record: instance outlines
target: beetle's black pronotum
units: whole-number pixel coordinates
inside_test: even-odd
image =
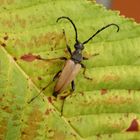
[[[64,68],[57,73],[54,77],[52,83],[57,77],[58,79],[58,80],[54,88],[53,95],[53,96],[57,97],[58,94],[65,90],[70,83],[71,83],[72,88],[73,92],[75,88],[74,79],[79,72],[79,71],[81,67],[84,68],[83,74],[85,78],[86,78],[90,80],[92,79],[88,77],[85,74],[86,68],[84,64],[82,64],[83,59],[84,60],[86,60],[88,59],[82,56],[82,52],[84,48],[84,45],[87,43],[94,37],[103,30],[111,26],[116,26],[117,28],[117,33],[119,30],[119,26],[116,24],[112,23],[105,26],[100,29],[89,38],[85,41],[81,43],[78,39],[78,35],[76,27],[72,20],[68,17],[62,16],[57,19],[57,22],[62,19],[66,19],[71,23],[74,28],[75,32],[75,43],[74,48],[76,49],[72,52],[67,42],[64,30],[63,31],[65,37],[66,45],[67,49],[70,54],[71,58],[67,60],[68,59],[64,57],[51,59],[49,60],[54,60],[59,59],[66,60],[66,61]],[[35,98],[39,96],[41,92],[47,88],[50,84],[47,85],[47,86],[43,88],[39,94],[30,100],[30,102],[34,100]],[[42,60],[45,60],[41,58],[39,58]],[[97,55],[96,53],[95,55]]]

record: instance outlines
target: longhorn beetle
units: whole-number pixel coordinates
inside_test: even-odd
[[[57,59],[66,60],[65,67],[56,74],[51,82],[39,92],[39,94],[32,98],[28,103],[32,102],[35,98],[39,96],[41,92],[47,88],[50,84],[58,78],[58,80],[54,88],[53,95],[55,97],[67,88],[67,87],[71,82],[72,90],[73,92],[75,89],[75,87],[74,80],[76,76],[81,68],[82,67],[84,69],[83,74],[85,78],[91,80],[91,78],[90,78],[85,75],[86,69],[85,65],[81,62],[84,60],[87,60],[88,58],[82,56],[82,52],[84,48],[84,45],[87,43],[94,37],[103,30],[111,26],[116,26],[117,28],[117,33],[119,30],[119,26],[116,24],[112,23],[105,26],[100,29],[89,38],[85,41],[82,43],[78,40],[78,36],[77,29],[75,25],[72,20],[68,17],[64,16],[57,18],[57,22],[62,19],[67,19],[72,25],[74,29],[75,33],[75,42],[74,46],[75,50],[72,52],[69,45],[68,45],[64,29],[63,31],[66,43],[66,46],[69,53],[71,57],[67,60],[68,59],[64,57],[49,59],[47,60],[55,60]],[[42,60],[46,60],[44,59],[39,57],[38,59]],[[99,54],[94,54],[94,56],[97,55]],[[62,104],[62,108],[63,110],[63,106]]]

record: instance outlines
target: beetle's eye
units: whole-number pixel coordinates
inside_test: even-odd
[[[79,44],[77,43],[74,45],[75,49],[78,49],[79,48]]]
[[[79,44],[81,50],[85,49],[84,48],[83,44],[81,44],[83,43]]]

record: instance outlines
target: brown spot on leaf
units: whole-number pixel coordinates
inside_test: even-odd
[[[95,135],[99,138],[101,138],[101,134],[99,134]]]
[[[6,27],[13,28],[14,27],[14,23],[15,22],[11,21],[11,19],[7,19],[2,21],[3,26],[8,26]]]
[[[129,89],[128,91],[129,95],[131,93],[131,89]]]
[[[6,106],[2,107],[3,110],[8,113],[11,113],[13,111],[8,107],[10,106]]]
[[[34,41],[36,45],[42,45],[49,44],[55,46],[59,44],[61,39],[63,38],[62,34],[58,34],[54,32],[50,33],[48,33],[41,35],[37,37],[34,36],[32,39],[32,41]]]
[[[6,44],[5,43],[1,43],[2,48],[3,47],[6,47]]]
[[[17,58],[15,57],[12,58],[16,61],[17,61]]]
[[[36,138],[38,134],[39,125],[42,120],[43,122],[43,113],[36,107],[34,107],[34,109],[30,115],[29,114],[29,118],[27,118],[26,127],[23,129],[21,137],[22,140],[32,140]]]
[[[8,40],[8,36],[6,36],[2,38],[5,40]]]
[[[112,134],[108,134],[108,137],[111,138],[112,136]]]
[[[16,23],[20,23],[18,24],[23,28],[27,27],[26,26],[26,20],[22,18],[17,15],[16,14],[15,19]]]
[[[20,57],[21,59],[25,61],[30,62],[34,61],[34,60],[39,58],[39,55],[34,55],[30,53],[28,54],[26,54]]]
[[[109,74],[111,75],[106,75],[103,77],[103,81],[106,82],[114,81],[115,82],[120,80],[120,77],[114,74]]]
[[[86,0],[92,3],[95,3],[95,0]]]
[[[5,138],[5,136],[7,132],[7,120],[1,120],[0,123],[0,140],[4,140]]]
[[[137,120],[135,119],[133,120],[132,121],[129,127],[126,131],[139,131],[139,125]]]
[[[55,131],[51,129],[47,131],[50,133]]]
[[[70,134],[76,138],[76,134],[75,134],[71,132]]]
[[[21,16],[18,15],[12,16],[12,18],[9,18],[2,21],[3,26],[6,26],[10,28],[12,28],[15,27],[15,24],[16,26],[19,26],[23,28],[25,28],[26,27],[26,20],[25,19],[21,18]],[[9,1],[8,3],[10,2],[11,4],[12,0],[6,0]],[[11,2],[10,1],[11,1]]]
[[[50,112],[48,108],[45,112],[46,115],[49,115],[49,111]]]
[[[107,89],[101,89],[101,95],[103,95],[107,93]]]
[[[52,112],[52,109],[46,109],[45,114],[47,115],[51,114],[49,113]]]
[[[40,77],[38,77],[38,80],[42,80],[42,78]]]
[[[80,91],[82,92],[80,92],[81,96],[84,96],[84,92]]]
[[[52,104],[52,98],[50,97],[48,97],[48,101]]]
[[[55,50],[53,49],[55,48],[51,47],[51,51]]]
[[[59,140],[57,139],[61,140],[65,140],[66,138],[65,133],[59,130],[54,130],[56,131],[51,131],[52,134],[50,135],[52,135],[51,138],[51,139],[55,140]]]
[[[0,98],[0,102],[4,101],[3,100],[3,98]]]
[[[7,0],[7,4],[13,4],[14,2],[14,0]]]
[[[3,5],[7,4],[11,4],[15,1],[13,0],[0,0],[0,5],[5,4]]]
[[[21,133],[22,135],[26,135],[26,134],[23,130]]]
[[[15,46],[25,47],[29,48],[34,47],[39,47],[43,46],[47,44],[54,46],[52,47],[59,45],[63,38],[63,34],[61,33],[52,32],[48,32],[48,33],[37,35],[39,36],[32,36],[28,42],[23,41],[25,40],[16,39],[15,42]],[[50,48],[51,50],[53,49],[51,48]]]
[[[118,96],[110,96],[107,100],[103,101],[107,104],[119,104],[117,105],[126,104],[130,104],[134,101],[130,98],[129,98]]]

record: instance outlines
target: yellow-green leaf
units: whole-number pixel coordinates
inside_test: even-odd
[[[0,4],[0,86],[0,140],[77,140],[135,140],[140,140],[140,114],[140,101],[140,43],[140,26],[133,20],[120,16],[118,12],[110,11],[90,0],[34,0],[1,0]],[[67,16],[71,18],[77,27],[79,40],[83,42],[99,29],[107,24],[114,23],[119,25],[120,31],[116,33],[116,28],[113,26],[105,30],[90,41],[84,48],[83,55],[91,59],[83,62],[87,68],[86,74],[93,79],[92,81],[84,78],[82,74],[82,68],[75,80],[76,85],[76,89],[73,94],[65,98],[62,115],[61,112],[63,100],[59,96],[56,100],[52,95],[55,82],[50,86],[37,98],[29,104],[28,103],[32,98],[40,92],[42,88],[48,84],[53,78],[56,73],[63,68],[64,62],[60,60],[52,61],[42,61],[37,59],[39,56],[45,59],[60,57],[61,56],[70,57],[66,47],[66,43],[62,32],[64,28],[68,42],[72,50],[74,50],[75,37],[75,33],[72,26],[66,20],[56,23],[56,19],[61,16]],[[70,92],[70,85],[65,92]],[[94,57],[91,56],[98,53],[100,54]]]

